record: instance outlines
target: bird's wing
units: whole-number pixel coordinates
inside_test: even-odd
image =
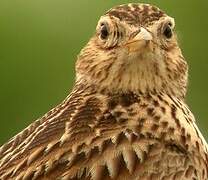
[[[29,172],[29,169],[33,167],[40,167],[40,163],[46,163],[48,159],[53,159],[51,156],[54,148],[61,146],[60,151],[63,149],[65,141],[70,133],[68,127],[69,123],[73,130],[73,122],[77,121],[81,122],[83,118],[86,121],[92,118],[94,122],[96,114],[95,110],[100,109],[100,104],[92,104],[97,103],[92,100],[88,100],[94,92],[92,89],[78,85],[74,89],[71,94],[67,97],[65,101],[50,111],[44,116],[33,123],[21,132],[14,137],[7,143],[0,147],[0,177],[16,177],[22,171]],[[71,150],[72,144],[67,148]],[[28,175],[23,173],[25,177]]]
[[[133,150],[127,142],[132,140],[134,136],[130,131],[126,130],[126,125],[128,121],[126,114],[127,111],[121,106],[127,106],[136,102],[138,97],[123,98],[119,107],[118,112],[111,111],[114,107],[118,105],[118,98],[116,97],[110,100],[109,96],[104,95],[94,92],[93,88],[83,87],[76,87],[69,97],[60,105],[32,124],[12,139],[6,144],[1,147],[0,152],[0,179],[29,179],[44,178],[53,179],[56,177],[69,178],[85,178],[90,177],[94,179],[99,179],[105,176],[112,177],[117,177],[120,164],[124,163],[127,171],[132,172],[136,163],[143,159],[145,154],[141,149],[139,152],[137,144]],[[121,148],[118,152],[117,144],[122,141]],[[145,143],[141,141],[140,145]]]
[[[15,137],[7,144],[1,147],[0,172],[0,179],[57,179],[92,179],[96,180],[101,179],[133,179],[144,178],[160,179],[165,176],[171,178],[178,178],[186,176],[184,179],[189,179],[202,176],[194,175],[195,168],[187,153],[186,144],[181,137],[188,127],[190,132],[195,133],[194,128],[187,124],[181,124],[176,128],[178,121],[169,119],[172,117],[179,116],[172,107],[166,104],[171,102],[161,103],[158,97],[153,99],[138,97],[133,94],[114,96],[95,93],[93,88],[83,87],[76,87],[69,97],[60,105],[52,111]],[[193,162],[200,167],[200,171],[206,175],[206,170],[204,166],[204,159],[199,156],[198,161]],[[197,139],[197,135],[192,135],[191,140]],[[199,142],[200,151],[203,151],[200,140]],[[192,141],[190,143],[189,150],[191,150]],[[26,130],[26,135],[23,134]]]
[[[108,102],[108,96],[99,93],[95,93],[96,89],[92,87],[86,87],[82,85],[77,85],[69,96],[64,102],[33,123],[0,148],[0,179],[55,179],[55,177],[86,177],[93,176],[95,179],[102,174],[100,170],[104,168],[95,166],[104,163],[100,159],[97,163],[97,159],[91,157],[102,152],[106,146],[110,147],[112,142],[116,143],[118,138],[122,136],[121,132],[123,128],[112,113],[109,110],[109,106],[113,106],[113,102],[111,103]],[[121,118],[120,122],[127,122],[127,119]],[[91,158],[92,162],[85,162]],[[105,158],[106,160],[107,155],[106,153]]]
[[[13,157],[17,154],[21,153],[21,151],[24,151],[28,149],[31,149],[39,144],[40,145],[44,143],[49,142],[52,137],[53,139],[53,135],[59,134],[64,131],[64,126],[65,124],[64,117],[60,116],[66,108],[67,109],[69,105],[72,112],[79,104],[79,97],[75,97],[81,94],[72,95],[74,94],[72,94],[63,103],[59,105],[55,108],[51,110],[41,118],[37,120],[15,136],[7,143],[3,145],[0,149],[0,164],[2,165],[6,163],[4,162],[8,162],[9,156],[13,156]],[[76,103],[72,102],[76,101]]]

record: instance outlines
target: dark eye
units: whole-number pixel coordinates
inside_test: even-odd
[[[100,36],[102,40],[103,39],[104,40],[108,38],[109,33],[108,28],[106,24],[101,24]]]
[[[166,26],[163,33],[166,38],[170,39],[172,37],[173,33],[171,28],[169,24],[168,26]]]

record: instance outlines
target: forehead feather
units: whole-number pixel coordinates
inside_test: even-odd
[[[107,15],[111,17],[115,17],[122,21],[124,21],[129,24],[147,26],[158,20],[162,17],[166,17],[167,15],[161,10],[155,6],[154,6],[147,4],[124,4],[126,5],[121,5],[113,8],[108,11],[107,11],[105,15]]]

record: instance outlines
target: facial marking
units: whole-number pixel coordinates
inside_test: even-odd
[[[175,23],[174,19],[166,14],[157,7],[146,4],[128,4],[115,7],[106,12],[100,19],[97,26],[96,33],[82,51],[77,62],[77,69],[78,77],[88,77],[88,80],[98,85],[103,89],[107,89],[108,91],[129,92],[150,92],[160,91],[182,97],[186,95],[187,73],[188,68],[177,42],[176,36],[174,32]],[[178,67],[182,64],[185,66],[182,71]],[[106,27],[103,26],[104,23]]]

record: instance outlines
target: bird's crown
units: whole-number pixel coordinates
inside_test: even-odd
[[[154,6],[147,4],[137,4],[131,3],[133,4],[126,4],[118,6],[109,10],[105,15],[107,15],[111,17],[115,17],[122,21],[128,22],[129,24],[136,25],[141,25],[146,26],[158,20],[162,17],[165,17],[166,15],[165,13],[155,6]]]

